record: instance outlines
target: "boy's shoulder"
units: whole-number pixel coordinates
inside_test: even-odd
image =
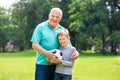
[[[71,49],[77,49],[73,46],[70,46]]]

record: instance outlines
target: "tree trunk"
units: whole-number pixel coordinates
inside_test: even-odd
[[[105,55],[106,55],[105,44],[105,38],[103,33],[102,38],[102,54]]]
[[[5,46],[2,46],[2,52],[5,52]]]
[[[116,43],[112,42],[111,43],[111,53],[116,54],[117,54],[116,47],[117,46]]]

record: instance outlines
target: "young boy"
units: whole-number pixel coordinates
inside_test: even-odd
[[[58,34],[58,39],[60,44],[60,48],[59,49],[62,53],[62,59],[58,59],[61,61],[61,64],[57,64],[56,67],[54,80],[72,80],[72,71],[74,64],[74,62],[71,58],[71,54],[72,56],[74,52],[75,54],[76,50],[75,47],[72,46],[67,43],[71,40],[70,39],[69,33],[67,29],[63,29],[59,31]]]

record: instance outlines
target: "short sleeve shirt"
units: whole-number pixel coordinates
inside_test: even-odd
[[[48,22],[49,21],[44,21],[46,22],[43,22],[36,26],[35,30],[34,31],[32,36],[31,41],[32,42],[36,43],[42,46],[44,49],[49,50],[55,49],[59,47],[59,42],[57,36],[58,32],[62,29],[63,29],[63,27],[59,25],[55,28],[57,29],[52,29]],[[39,64],[45,65],[49,65],[52,63],[50,63],[46,60],[46,56],[45,55],[40,53],[41,52],[37,52],[37,56],[36,63]]]

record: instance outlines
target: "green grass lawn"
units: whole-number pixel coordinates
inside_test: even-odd
[[[91,54],[93,55],[88,54],[90,55],[81,54],[79,58],[76,60],[73,72],[73,80],[120,80],[120,57],[119,55],[115,56],[109,56],[95,55]],[[35,55],[36,55],[33,50],[29,50],[27,51],[16,53],[0,53],[0,80],[34,80],[35,61]]]

